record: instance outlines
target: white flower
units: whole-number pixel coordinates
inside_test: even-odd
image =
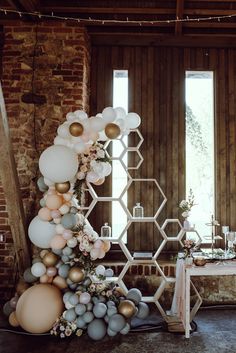
[[[188,208],[188,202],[186,200],[182,200],[179,205],[180,208]]]
[[[102,150],[98,150],[97,153],[97,157],[100,158],[104,158],[105,157],[105,153],[104,150],[100,149]]]
[[[185,218],[189,217],[190,213],[188,211],[184,211],[182,214],[183,217]]]

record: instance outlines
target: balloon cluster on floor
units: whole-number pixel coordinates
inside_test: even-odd
[[[135,288],[131,289],[126,296],[116,284],[112,282],[113,270],[100,264],[96,265],[95,260],[103,258],[110,248],[110,242],[101,240],[86,218],[80,212],[81,198],[76,198],[81,182],[89,182],[100,185],[105,181],[105,177],[111,173],[111,165],[105,154],[103,144],[99,142],[117,138],[135,128],[140,124],[140,117],[135,113],[126,114],[122,108],[116,108],[106,107],[102,113],[89,118],[85,112],[79,110],[66,115],[67,121],[60,125],[53,145],[46,149],[41,155],[39,161],[39,167],[42,175],[37,182],[39,189],[44,193],[40,203],[41,207],[37,215],[30,223],[28,232],[31,242],[39,249],[37,255],[33,259],[31,267],[25,270],[24,275],[16,287],[16,295],[4,305],[4,312],[9,318],[9,323],[15,327],[20,326],[27,331],[33,333],[43,333],[49,331],[53,334],[62,338],[67,337],[74,333],[79,336],[86,330],[90,338],[94,340],[100,340],[107,334],[112,337],[119,333],[126,334],[130,331],[130,321],[132,317],[145,318],[148,314],[149,310],[147,305],[141,301],[141,292]]]

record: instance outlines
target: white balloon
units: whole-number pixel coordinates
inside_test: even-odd
[[[45,150],[41,155],[39,161],[39,167],[40,171],[44,177],[56,183],[65,182],[73,178],[77,172],[78,168],[78,159],[76,153],[68,147],[59,145],[53,145]]]
[[[120,107],[116,107],[114,110],[116,111],[116,118],[119,119],[125,119],[126,115],[126,112],[124,108]]]
[[[106,126],[106,122],[103,118],[99,117],[91,117],[89,120],[91,129],[92,131],[97,132],[104,130],[105,126]]]
[[[31,222],[28,229],[28,234],[30,239],[33,244],[41,248],[45,249],[50,248],[50,243],[56,232],[56,226],[46,221],[42,221],[37,215]]]
[[[31,273],[36,277],[40,277],[46,273],[46,268],[44,264],[40,262],[37,262],[33,264],[31,268]]]
[[[74,237],[68,240],[67,241],[67,246],[71,248],[73,248],[77,246],[78,242],[77,243],[77,239],[78,238]]]
[[[47,186],[51,187],[49,186],[54,186],[55,183],[49,179],[48,178],[44,178],[44,182]]]
[[[92,183],[97,181],[99,179],[99,175],[92,171],[91,171],[87,173],[86,179],[87,181]]]
[[[81,138],[79,137],[71,136],[70,141],[73,145],[74,144],[81,142]]]
[[[60,125],[57,130],[58,135],[63,138],[69,138],[70,136],[68,124],[64,123],[65,124]]]
[[[68,122],[72,122],[76,117],[74,113],[70,112],[66,115],[66,118]]]
[[[103,119],[104,119],[106,123],[108,123],[113,122],[116,118],[116,111],[111,107],[106,107],[102,112]]]
[[[75,144],[74,148],[75,152],[79,154],[84,152],[86,148],[86,147],[85,143],[81,141],[81,142]]]
[[[108,162],[102,162],[103,170],[103,176],[105,177],[109,175],[111,173],[112,169],[111,164]]]
[[[95,272],[97,276],[101,275],[104,276],[106,268],[105,270],[105,267],[102,265],[98,265],[95,270]]]
[[[67,140],[59,136],[56,136],[54,140],[54,145],[66,145],[67,144]]]
[[[91,128],[90,125],[90,119],[86,119],[88,120],[84,120],[83,123],[84,130],[88,131],[89,129],[89,132]]]
[[[62,234],[65,229],[61,224],[57,224],[59,225],[56,225],[55,230],[57,234]]]
[[[76,117],[77,118],[81,119],[79,120],[84,120],[88,118],[87,112],[86,114],[84,111],[80,110],[76,110],[74,113],[74,114]]]
[[[124,120],[120,118],[121,119],[117,119],[115,122],[120,128],[122,132],[125,128],[125,121]]]
[[[99,136],[98,141],[107,141],[108,139],[108,138],[105,133],[106,132],[102,131],[100,133],[99,131]]]
[[[135,113],[131,112],[132,113],[128,113],[126,117],[126,127],[131,128],[129,129],[134,129],[138,127],[140,125],[141,121],[141,119],[139,115]]]

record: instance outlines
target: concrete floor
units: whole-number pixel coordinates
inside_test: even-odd
[[[197,331],[192,334],[189,340],[185,339],[183,335],[164,332],[147,332],[131,333],[126,336],[118,336],[114,338],[106,338],[102,341],[96,342],[91,341],[86,335],[80,338],[75,337],[68,339],[62,340],[49,336],[40,337],[34,336],[30,336],[8,333],[0,331],[0,353],[93,353],[97,352],[106,353],[110,352],[117,353],[212,353],[236,353],[236,309],[218,310],[210,310],[203,310],[199,311],[195,319],[198,326]],[[1,318],[0,325],[2,328],[4,323]]]

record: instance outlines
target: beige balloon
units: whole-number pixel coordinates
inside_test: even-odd
[[[46,284],[38,284],[26,290],[20,298],[17,304],[16,311],[16,317],[21,327],[28,332],[33,333],[44,333],[49,331],[52,327],[57,318],[61,316],[64,307],[62,299],[62,295],[59,289],[52,285]]]
[[[54,285],[60,289],[65,289],[69,286],[68,285],[65,279],[60,276],[56,276],[53,280],[53,285]]]

